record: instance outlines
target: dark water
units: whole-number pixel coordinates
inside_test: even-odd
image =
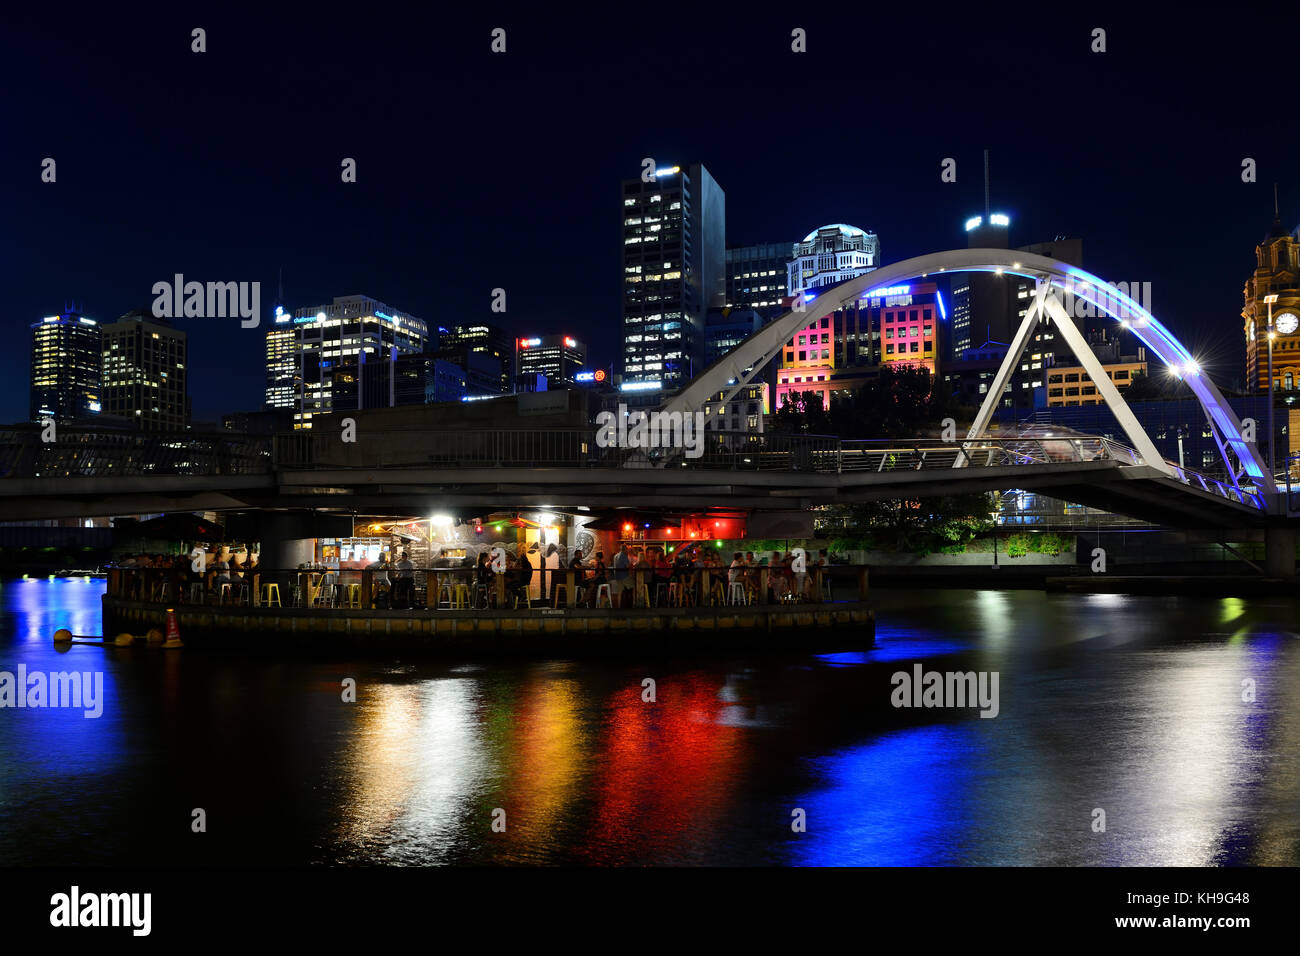
[[[98,720],[69,709],[0,709],[0,864],[234,863],[955,864],[1295,864],[1300,861],[1300,642],[1295,601],[1044,595],[1036,592],[879,591],[878,650],[827,655],[511,665],[297,657],[81,646],[56,653],[49,638],[56,627],[98,634],[100,581],[61,579],[0,584],[0,671],[102,670],[107,701]],[[984,720],[974,710],[893,708],[890,675],[917,662],[933,670],[995,670],[1000,675],[1000,714]],[[358,702],[341,701],[341,680],[356,679]],[[207,833],[191,832],[193,809],[206,811]],[[644,678],[656,681],[657,701],[642,702]],[[1093,832],[1094,810],[1105,810],[1106,832]],[[505,810],[506,832],[491,829],[496,809]],[[806,832],[791,831],[796,810],[806,814]],[[1249,679],[1256,699],[1242,700]]]

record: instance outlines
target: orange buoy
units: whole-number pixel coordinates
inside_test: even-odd
[[[179,628],[177,618],[173,608],[167,609],[166,630],[166,640],[161,646],[166,649],[184,647],[180,639]]]

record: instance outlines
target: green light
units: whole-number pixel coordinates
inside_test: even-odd
[[[721,539],[717,539],[715,543],[715,547],[720,548],[722,547],[723,543]]]

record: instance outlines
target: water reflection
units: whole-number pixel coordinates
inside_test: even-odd
[[[73,580],[0,584],[0,668],[103,669],[108,702],[98,722],[69,711],[0,711],[0,862],[117,862],[443,864],[509,863],[650,864],[1294,864],[1300,860],[1300,645],[1294,603],[961,591],[881,592],[876,648],[810,656],[735,655],[726,660],[510,664],[332,660],[313,657],[78,647],[58,654],[49,641],[54,627],[97,633],[101,586]],[[969,711],[891,708],[889,675],[912,661],[937,670],[996,670],[1001,676],[1000,715],[988,721]],[[223,836],[196,848],[175,836],[192,806],[207,805]],[[341,680],[357,679],[357,701],[342,702]],[[790,831],[794,809],[807,811],[807,833]],[[1096,809],[1106,811],[1106,832],[1092,829]],[[505,832],[492,830],[496,810],[504,811]],[[655,700],[646,700],[644,678],[655,679]]]

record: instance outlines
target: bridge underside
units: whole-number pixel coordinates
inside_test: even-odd
[[[40,483],[23,490],[24,481],[13,481],[0,498],[0,520],[109,516],[174,511],[204,511],[309,509],[360,514],[422,514],[448,508],[499,510],[534,507],[607,509],[618,508],[801,510],[820,505],[1022,489],[1172,527],[1237,529],[1264,525],[1266,516],[1256,509],[1171,479],[1156,469],[1107,461],[959,469],[829,473],[752,472],[651,469],[538,468],[504,472],[501,468],[303,471],[242,478],[71,478],[61,480],[59,496],[42,495]]]

